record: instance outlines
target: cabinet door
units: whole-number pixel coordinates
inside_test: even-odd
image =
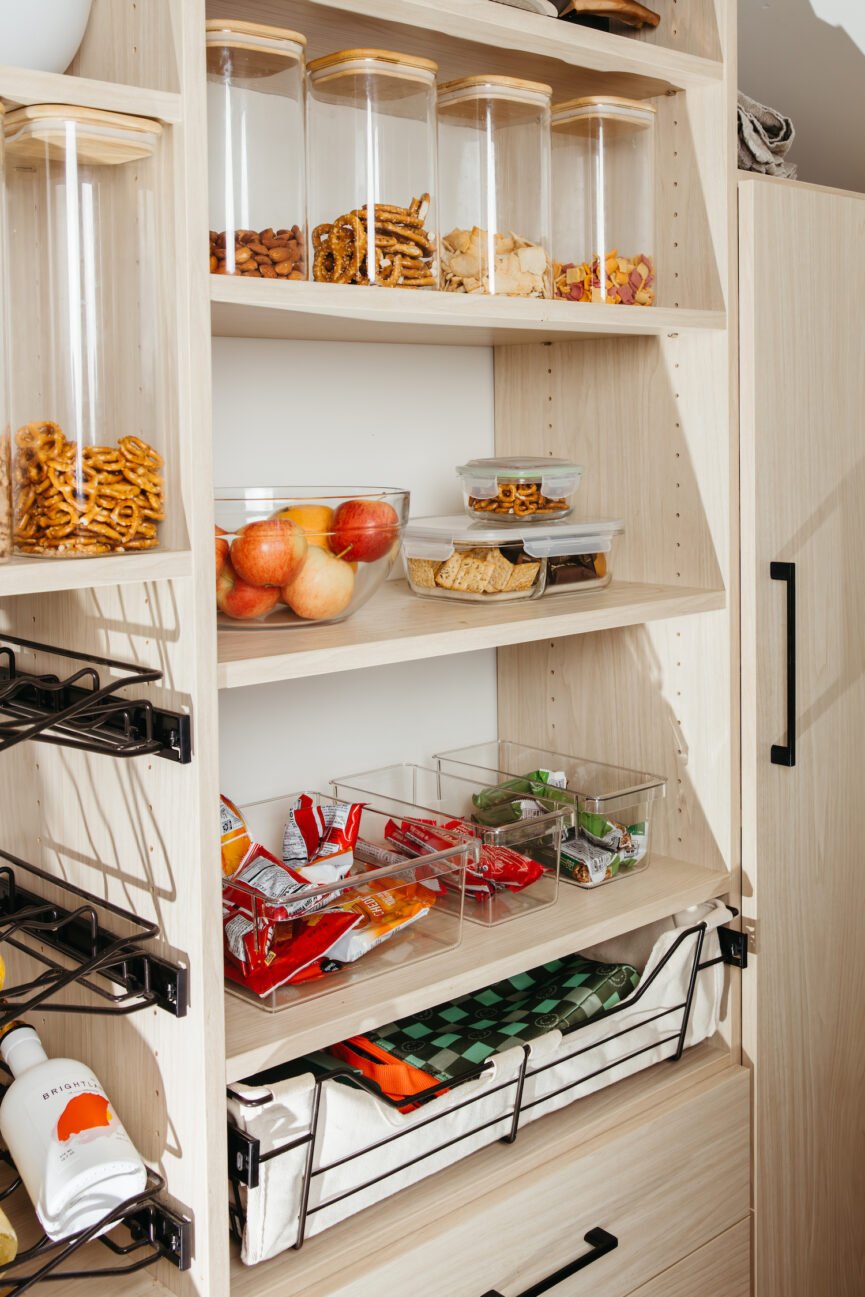
[[[744,979],[744,1051],[754,1070],[755,1297],[861,1297],[865,1272],[865,1231],[860,1220],[865,1193],[865,934],[865,370],[865,198],[788,182],[753,180],[740,186],[741,263],[743,744],[743,887],[746,918],[753,924],[754,959]]]

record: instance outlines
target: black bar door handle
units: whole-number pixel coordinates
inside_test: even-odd
[[[524,1291],[519,1297],[540,1297],[563,1282],[571,1276],[595,1262],[618,1247],[618,1239],[602,1228],[594,1228],[585,1235],[585,1242],[590,1245],[590,1251],[573,1262],[557,1271],[544,1280]],[[501,1294],[494,1290],[490,1290],[482,1297],[501,1297]]]
[[[772,562],[770,566],[771,580],[786,582],[787,589],[786,672],[786,705],[787,745],[773,744],[771,748],[771,760],[774,764],[793,768],[796,764],[796,564],[788,562]]]

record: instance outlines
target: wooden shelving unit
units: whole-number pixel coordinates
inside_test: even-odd
[[[160,325],[173,366],[165,396],[176,493],[172,551],[78,563],[16,560],[0,568],[0,628],[39,640],[160,666],[169,703],[193,712],[195,761],[181,768],[159,761],[124,764],[26,744],[1,757],[0,812],[6,850],[42,849],[45,865],[159,922],[166,947],[189,963],[191,1011],[181,1023],[145,1013],[117,1024],[44,1015],[37,1022],[52,1053],[86,1057],[107,1086],[135,1141],[195,1221],[194,1267],[121,1281],[128,1297],[169,1290],[181,1297],[346,1297],[404,1297],[415,1262],[446,1218],[496,1194],[502,1203],[556,1154],[589,1154],[626,1122],[633,1131],[739,1082],[738,981],[731,972],[720,1033],[673,1067],[662,1064],[533,1127],[511,1151],[493,1148],[267,1266],[242,1268],[227,1235],[225,1082],[478,985],[723,895],[739,896],[737,553],[738,449],[733,423],[736,319],[733,131],[735,18],[733,0],[656,0],[664,20],[659,32],[639,40],[557,23],[485,0],[149,0],[147,5],[96,0],[85,43],[67,77],[0,67],[0,96],[9,103],[62,102],[155,117],[165,124],[165,188],[159,218],[170,307]],[[647,872],[593,893],[563,885],[557,907],[491,930],[468,924],[454,956],[346,987],[272,1015],[224,992],[217,828],[219,691],[403,663],[496,648],[500,733],[561,751],[590,741],[593,758],[665,774],[668,794],[653,826],[655,855]],[[443,78],[488,71],[548,81],[559,97],[604,92],[653,99],[658,110],[658,307],[650,310],[467,299],[311,284],[246,283],[207,275],[206,99],[202,33],[206,15],[275,23],[308,34],[310,56],[349,46],[384,46],[437,59]],[[628,519],[613,586],[602,592],[492,608],[417,599],[395,581],[346,624],[285,630],[217,631],[212,580],[211,337],[493,347],[498,452],[575,455],[591,466],[580,505],[596,515]],[[117,1279],[55,1283],[56,1297],[117,1297]],[[381,1266],[394,1238],[404,1267],[400,1278]]]
[[[221,629],[218,636],[219,687],[225,689],[402,662],[591,633],[725,608],[725,592],[614,581],[609,588],[591,595],[564,595],[495,606],[481,606],[416,598],[403,581],[389,582],[373,601],[351,619],[335,626],[293,626],[244,630]]]
[[[213,336],[327,341],[489,346],[611,337],[655,337],[686,330],[724,330],[725,312],[657,308],[623,307],[558,302],[468,297],[438,293],[387,293],[375,288],[305,283],[271,285],[270,281],[243,282],[242,278],[214,277],[211,287],[211,315]]]
[[[267,1013],[231,994],[226,998],[226,1078],[227,1084],[369,1029],[373,1026],[445,1001],[477,987],[479,968],[490,983],[541,963],[596,944],[724,894],[729,888],[728,872],[655,856],[649,869],[627,880],[627,886],[604,887],[590,892],[562,883],[556,905],[491,929],[465,921],[461,945],[450,954],[409,965],[398,973],[389,973],[312,998],[299,997],[299,1003],[276,1013]]]

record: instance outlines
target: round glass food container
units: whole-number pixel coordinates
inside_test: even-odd
[[[555,297],[573,301],[648,306],[656,304],[656,283],[654,214],[655,108],[643,102],[611,97],[589,97],[554,105],[552,117],[553,241]]]
[[[148,119],[61,105],[34,105],[7,113],[5,122],[10,318],[15,322],[8,341],[11,425],[14,546],[19,553],[56,557],[86,557],[156,548],[165,511],[165,481],[160,443],[166,422],[165,344],[159,333],[164,316],[160,290],[167,252],[159,233],[157,178],[161,125]]]
[[[0,562],[6,561],[12,553],[12,524],[10,470],[10,436],[8,416],[8,403],[6,386],[8,366],[6,347],[6,328],[5,311],[0,308]],[[3,127],[4,121],[4,106],[0,102],[0,303],[8,300],[6,286],[6,260],[4,203],[4,166],[5,148]]]
[[[552,295],[550,157],[550,108],[552,91],[547,85],[501,76],[475,76],[441,85],[438,100],[439,130],[441,250],[442,287],[448,292],[546,299]]]
[[[309,63],[309,122],[308,139],[312,276],[318,282],[421,289],[438,287],[437,248],[437,165],[435,99],[436,64],[425,59],[382,50],[354,48],[320,58]]]
[[[304,36],[280,28],[233,20],[209,20],[206,24],[210,248],[211,273],[296,281],[306,279],[305,108]]]
[[[497,457],[472,460],[456,469],[462,484],[465,507],[469,516],[488,523],[511,521],[520,523],[545,522],[565,517],[571,512],[575,495],[584,471],[582,467],[564,459],[527,457]]]
[[[409,508],[409,492],[394,488],[310,486],[218,489],[215,496],[216,602],[221,626],[256,629],[346,620],[367,602],[390,573],[397,558]]]

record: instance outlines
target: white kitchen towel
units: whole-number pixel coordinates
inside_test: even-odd
[[[516,1085],[525,1051],[520,1046],[495,1055],[481,1076],[458,1086],[410,1113],[401,1113],[365,1091],[336,1081],[323,1082],[313,1169],[330,1168],[312,1178],[306,1234],[310,1236],[505,1136],[511,1127]],[[605,962],[630,962],[642,969],[640,985],[628,1005],[613,1015],[594,1019],[567,1036],[554,1029],[531,1044],[530,1069],[553,1065],[525,1081],[521,1126],[675,1054],[679,1029],[693,965],[696,937],[686,937],[653,982],[652,976],[684,930],[705,921],[707,928],[701,957],[704,962],[720,954],[716,929],[731,918],[721,902],[711,902],[582,953]],[[244,1192],[247,1218],[241,1260],[251,1265],[275,1256],[297,1242],[306,1145],[261,1164],[259,1188]],[[310,1073],[261,1087],[242,1087],[247,1098],[268,1100],[258,1108],[230,1100],[230,1118],[268,1152],[306,1134],[310,1128],[315,1081]],[[688,1048],[717,1031],[724,980],[722,964],[698,975],[686,1041]],[[555,1094],[570,1082],[578,1082],[571,1090]],[[671,1007],[677,1011],[655,1017]]]

